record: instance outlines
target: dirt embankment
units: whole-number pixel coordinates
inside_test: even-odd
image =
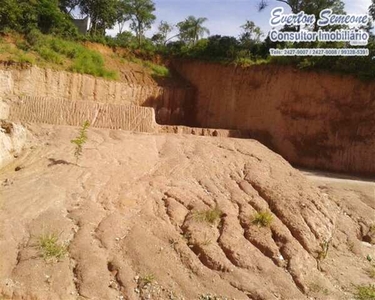
[[[313,72],[306,72],[283,66],[257,66],[245,68],[193,61],[175,61],[173,64],[176,70],[196,87],[196,117],[191,121],[202,127],[248,130],[250,135],[284,156],[287,160],[296,165],[327,170],[371,174],[375,174],[375,100],[374,96],[375,82],[363,82],[350,76]]]
[[[121,81],[114,81],[97,78],[92,76],[48,69],[44,69],[37,67],[22,67],[15,65],[8,65],[4,63],[0,65],[0,95],[5,96],[23,96],[57,98],[74,101],[90,101],[113,104],[124,104],[151,107],[155,109],[156,121],[161,124],[184,124],[185,117],[189,115],[189,106],[193,97],[194,93],[192,88],[183,84],[180,79],[176,84],[159,85],[142,67],[135,64],[129,65],[121,69]]]

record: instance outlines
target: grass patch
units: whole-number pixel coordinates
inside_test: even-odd
[[[119,78],[117,72],[108,70],[104,67],[104,60],[100,54],[93,51],[89,51],[83,53],[75,58],[72,65],[69,69],[73,72],[92,75],[97,77],[101,77],[115,80]]]
[[[355,294],[355,299],[362,300],[375,300],[375,287],[374,285],[370,285],[366,286],[365,285],[361,286],[357,286],[356,288],[357,290]]]
[[[92,75],[97,77],[101,77],[114,80],[119,78],[117,72],[110,70],[105,67],[105,61],[102,55],[98,52],[87,48],[81,43],[69,40],[65,40],[60,38],[48,35],[44,35],[37,31],[32,31],[26,38],[27,42],[19,41],[17,45],[22,45],[22,49],[26,49],[26,51],[32,51],[36,53],[41,64],[47,63],[46,67],[55,67],[78,73]]]
[[[9,44],[4,43],[0,42],[0,54],[6,55],[6,58],[9,60],[21,63],[24,63],[35,64],[35,58],[29,54],[24,51],[17,48],[13,46],[13,47]]]
[[[19,55],[18,55],[16,59],[19,63],[22,63],[35,64],[35,58],[27,54],[23,54],[23,53]]]
[[[135,57],[130,57],[129,60],[130,61],[134,63],[141,65],[149,70],[152,76],[159,77],[170,77],[171,75],[169,69],[166,67],[165,66],[156,64],[150,61],[146,61]]]
[[[252,223],[260,227],[269,227],[271,224],[273,220],[273,216],[270,212],[266,211],[262,211],[255,214],[252,219]]]
[[[236,58],[233,62],[234,65],[243,67],[247,67],[255,65],[257,65],[267,64],[271,61],[268,59],[256,59],[254,60],[250,58],[246,58],[240,57],[241,58]]]
[[[209,210],[203,211],[198,211],[194,213],[194,219],[201,222],[206,222],[212,224],[216,223],[220,218],[222,215],[223,214],[221,210],[216,206],[215,208]]]
[[[53,233],[49,233],[51,234],[44,234],[39,237],[38,242],[38,247],[41,252],[44,259],[47,260],[55,259],[59,260],[64,257],[67,253],[68,252],[66,244],[59,242],[59,236]]]
[[[158,77],[170,77],[170,73],[169,69],[164,66],[155,64],[149,61],[145,61],[143,64],[143,66],[149,68],[151,71],[151,75]]]
[[[63,58],[60,54],[45,46],[43,46],[37,49],[39,50],[37,51],[42,58],[48,62],[54,63],[55,64],[59,64],[59,65],[63,64]]]

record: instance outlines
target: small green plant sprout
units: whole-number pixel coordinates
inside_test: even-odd
[[[375,300],[375,285],[371,285],[365,286],[367,285],[363,285],[361,286],[357,286],[356,288],[355,299],[362,300]]]
[[[79,134],[76,138],[76,139],[70,141],[75,145],[75,150],[74,155],[76,159],[77,163],[80,158],[82,154],[84,144],[86,143],[88,138],[87,133],[88,127],[89,129],[90,123],[87,121],[85,121],[81,128],[79,132]]]
[[[255,214],[252,219],[252,223],[260,227],[269,227],[271,224],[273,220],[273,214],[267,211],[262,211]]]
[[[59,242],[59,237],[57,234],[53,233],[48,233],[50,234],[42,234],[38,239],[38,247],[41,252],[43,258],[47,261],[52,260],[54,259],[58,261],[66,255],[68,251],[67,248],[67,244],[66,244]]]
[[[372,262],[373,259],[371,255],[369,253],[366,258],[369,262]]]
[[[138,283],[139,287],[142,288],[146,286],[146,285],[150,285],[154,282],[155,278],[154,274],[147,274],[147,275],[140,277]]]
[[[221,210],[216,206],[215,207],[215,208],[208,210],[202,211],[198,211],[194,213],[194,219],[201,222],[206,222],[211,224],[215,224],[220,218],[223,214]]]

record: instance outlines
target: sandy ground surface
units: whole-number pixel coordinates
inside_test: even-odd
[[[366,285],[375,282],[370,276],[373,267],[368,258],[375,258],[374,233],[371,229],[375,219],[374,186],[372,182],[333,179],[311,174],[304,175],[280,157],[256,141],[166,134],[135,134],[118,131],[89,129],[89,140],[77,165],[73,155],[74,149],[70,142],[77,134],[77,128],[60,126],[32,126],[28,128],[33,136],[21,155],[0,171],[0,298],[9,299],[322,299],[353,299],[356,285]],[[57,244],[67,250],[60,258],[46,258],[40,238],[53,235],[58,238]],[[270,225],[263,227],[253,222],[257,213],[266,211],[273,216]]]

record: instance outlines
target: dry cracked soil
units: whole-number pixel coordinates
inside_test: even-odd
[[[374,237],[375,233],[374,220],[375,205],[373,184],[346,180],[329,180],[320,176],[306,175],[295,169],[281,157],[254,140],[247,140],[164,134],[138,134],[102,129],[89,129],[89,139],[78,162],[73,158],[74,148],[70,142],[77,134],[78,129],[73,127],[28,125],[29,139],[21,155],[0,171],[0,299],[7,299],[290,299],[353,299],[356,286],[374,283],[371,258],[375,256]],[[46,238],[53,251],[43,245]]]

